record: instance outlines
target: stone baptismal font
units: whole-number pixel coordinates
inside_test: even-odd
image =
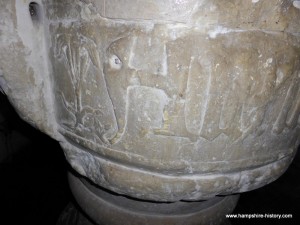
[[[293,159],[300,140],[300,1],[286,0],[66,0],[9,0],[0,2],[0,87],[22,118],[59,142],[69,163],[76,172],[69,175],[70,186],[77,202],[93,223],[100,225],[178,225],[221,224],[225,219],[225,215],[232,212],[238,200],[237,194],[264,186],[282,175]]]

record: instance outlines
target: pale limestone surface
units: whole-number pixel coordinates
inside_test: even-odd
[[[29,1],[18,1],[0,2],[1,27],[0,34],[0,84],[21,116],[35,126],[60,141],[68,160],[74,169],[97,184],[114,191],[143,199],[174,201],[184,199],[191,200],[206,199],[219,194],[227,194],[255,189],[272,181],[283,173],[291,161],[300,142],[300,16],[299,1],[283,0],[156,0],[148,1],[126,0],[73,0],[61,1],[57,0],[35,1],[37,12],[32,18],[28,9]]]

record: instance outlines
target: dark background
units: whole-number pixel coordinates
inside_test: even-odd
[[[63,152],[58,143],[21,120],[9,103],[6,97],[0,93],[0,225],[55,225],[59,217],[67,205],[74,200],[70,192],[67,181],[67,170],[70,168],[65,159]],[[241,195],[238,205],[233,213],[255,214],[293,214],[293,219],[231,219],[231,225],[246,224],[300,224],[300,154],[297,154],[293,162],[285,174],[276,181],[262,188]]]

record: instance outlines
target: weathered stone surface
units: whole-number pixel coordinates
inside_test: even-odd
[[[42,12],[39,16],[39,26],[34,22],[37,22],[30,17],[29,6],[30,1],[0,1],[0,85],[2,90],[7,94],[10,100],[15,107],[21,117],[28,122],[55,138],[58,138],[56,123],[54,117],[54,110],[55,106],[52,100],[53,95],[50,89],[51,79],[47,49],[47,39],[45,29],[46,22]],[[40,3],[40,12],[43,9]]]
[[[37,15],[32,19],[28,7],[30,1],[12,1],[0,4],[2,22],[0,48],[3,53],[0,57],[0,84],[24,119],[30,122],[60,141],[70,163],[80,173],[100,185],[117,192],[144,199],[174,201],[183,199],[192,200],[207,199],[216,195],[247,191],[267,184],[282,174],[292,160],[300,140],[300,34],[300,11],[295,1],[285,0],[197,0],[139,1],[71,0],[63,1],[53,0],[35,1],[38,5]]]

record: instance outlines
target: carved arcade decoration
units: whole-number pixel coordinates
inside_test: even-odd
[[[224,144],[230,140],[234,143],[241,142],[249,136],[266,136],[270,131],[280,135],[286,127],[292,129],[297,125],[290,121],[298,121],[299,99],[289,97],[299,95],[299,56],[296,49],[281,35],[271,35],[261,32],[233,32],[208,38],[203,34],[193,31],[193,35],[173,39],[167,32],[162,39],[154,34],[161,31],[161,27],[154,27],[151,31],[144,32],[136,28],[125,31],[110,40],[99,32],[100,40],[86,36],[86,31],[74,24],[68,26],[59,26],[54,37],[55,49],[55,72],[58,86],[63,85],[57,91],[58,110],[63,112],[58,117],[69,136],[73,133],[79,136],[83,142],[90,141],[97,145],[96,150],[102,146],[108,146],[132,153],[141,154],[139,144],[148,143],[152,157],[157,158],[153,154],[155,143],[162,143],[165,138],[169,137],[173,147],[166,156],[170,158],[179,154],[180,142],[194,150],[204,143],[209,143],[216,139],[223,139]],[[117,33],[118,28],[105,31],[109,33]],[[242,46],[236,45],[243,40],[247,43]],[[269,121],[275,121],[270,128]],[[269,112],[276,110],[271,117]],[[103,28],[92,28],[98,30],[106,30]],[[267,38],[273,41],[266,42]],[[276,54],[272,51],[276,48]]]

